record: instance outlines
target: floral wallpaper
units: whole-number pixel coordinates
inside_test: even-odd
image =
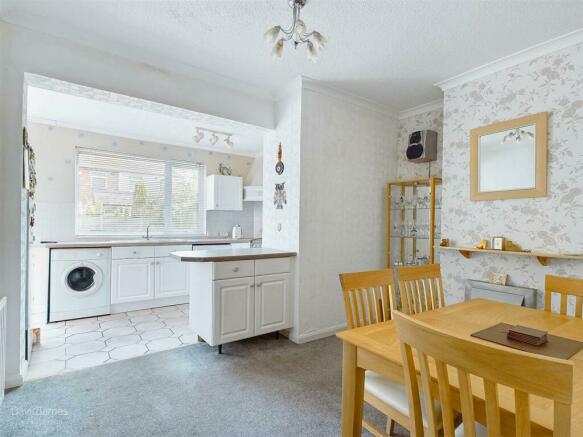
[[[444,178],[442,232],[454,245],[465,246],[499,235],[505,236],[526,249],[565,253],[583,253],[583,92],[583,45],[577,45],[532,60],[445,91],[443,139],[443,174]],[[548,196],[540,198],[485,201],[473,202],[469,200],[469,133],[472,128],[543,111],[549,112],[548,163]],[[487,280],[490,272],[508,273],[509,284],[537,288],[539,292],[538,306],[542,301],[545,275],[550,274],[583,277],[583,262],[559,260],[550,260],[550,265],[546,267],[540,265],[535,258],[485,254],[474,254],[471,259],[465,259],[458,252],[444,252],[440,255],[447,297],[450,302],[462,300],[465,279]]]
[[[441,176],[442,172],[443,138],[443,109],[438,109],[427,112],[410,116],[399,120],[398,143],[397,151],[398,165],[398,179],[424,178],[430,176]],[[438,131],[438,152],[436,161],[428,163],[417,163],[409,162],[406,157],[406,151],[410,133],[420,130],[427,130]]]

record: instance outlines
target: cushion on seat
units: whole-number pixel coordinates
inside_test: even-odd
[[[475,426],[476,432],[476,437],[487,437],[488,433],[486,428],[480,424],[476,422]],[[464,433],[464,428],[463,424],[456,428],[454,435],[456,437],[464,437],[465,431]]]
[[[409,416],[409,409],[407,393],[405,385],[395,382],[372,371],[365,371],[365,390],[404,415]],[[435,400],[435,407],[437,426],[441,427],[442,421],[440,403]],[[428,425],[423,397],[421,395],[421,404],[423,419],[423,424],[426,429]]]

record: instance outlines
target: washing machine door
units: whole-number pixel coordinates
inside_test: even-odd
[[[95,264],[87,262],[83,262],[72,265],[64,271],[63,277],[63,281],[67,291],[74,295],[81,296],[85,296],[93,293],[101,287],[103,279],[103,275],[101,269]]]

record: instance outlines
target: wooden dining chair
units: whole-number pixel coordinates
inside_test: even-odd
[[[395,302],[396,297],[393,273],[390,269],[383,269],[374,271],[343,273],[339,274],[343,294],[348,328],[350,329],[367,325],[377,323],[391,319],[392,310],[396,309]]]
[[[401,301],[401,311],[407,314],[414,314],[443,307],[445,303],[440,267],[439,263],[426,265],[399,267],[397,269],[397,277]]]
[[[583,279],[556,276],[552,275],[545,275],[545,305],[544,310],[550,312],[552,311],[551,304],[553,293],[558,293],[560,296],[560,314],[567,315],[568,296],[575,296],[575,317],[581,318],[583,315]]]
[[[460,338],[430,326],[402,313],[395,312],[395,323],[400,342],[411,414],[411,437],[417,437],[426,435],[437,436],[441,431],[445,437],[458,436],[502,436],[498,384],[513,390],[515,409],[515,435],[519,437],[531,437],[530,405],[531,395],[552,400],[554,405],[554,416],[553,435],[557,437],[575,437],[576,433],[572,428],[572,417],[574,393],[574,383],[579,370],[575,374],[575,365],[572,361],[552,358],[520,351],[493,344],[487,345],[476,340]],[[486,427],[476,423],[472,387],[472,382],[478,386],[477,390],[485,392],[485,403]],[[455,430],[453,406],[457,404],[457,399],[452,399],[453,390],[450,385],[450,378],[459,382],[459,408],[462,414],[463,425]],[[441,407],[440,411],[435,410],[431,392],[438,395]],[[423,427],[424,412],[430,425],[425,435]],[[413,349],[415,349],[419,372],[415,366]],[[443,431],[437,430],[436,423],[443,425]]]
[[[396,308],[396,295],[392,269],[383,269],[374,271],[347,273],[343,273],[339,275],[343,294],[348,328],[351,329],[387,321],[392,318],[392,313]],[[404,385],[392,381],[375,372],[365,371],[365,384],[364,401],[387,416],[386,432],[383,432],[366,420],[362,421],[363,426],[376,437],[389,435],[393,434],[395,422],[408,429],[409,424],[407,397]]]

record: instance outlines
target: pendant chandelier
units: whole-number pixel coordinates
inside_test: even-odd
[[[502,138],[501,144],[510,141],[514,141],[518,143],[519,143],[523,140],[534,139],[535,135],[531,132],[518,128],[516,128]]]
[[[293,11],[293,20],[290,29],[285,29],[278,25],[271,28],[265,33],[265,40],[270,43],[275,43],[272,50],[272,56],[274,59],[282,57],[285,42],[292,41],[296,49],[301,44],[306,44],[306,56],[313,62],[317,61],[319,50],[325,48],[327,41],[323,35],[316,31],[308,32],[305,24],[300,18],[301,9],[304,7],[308,0],[288,0],[288,4]]]

